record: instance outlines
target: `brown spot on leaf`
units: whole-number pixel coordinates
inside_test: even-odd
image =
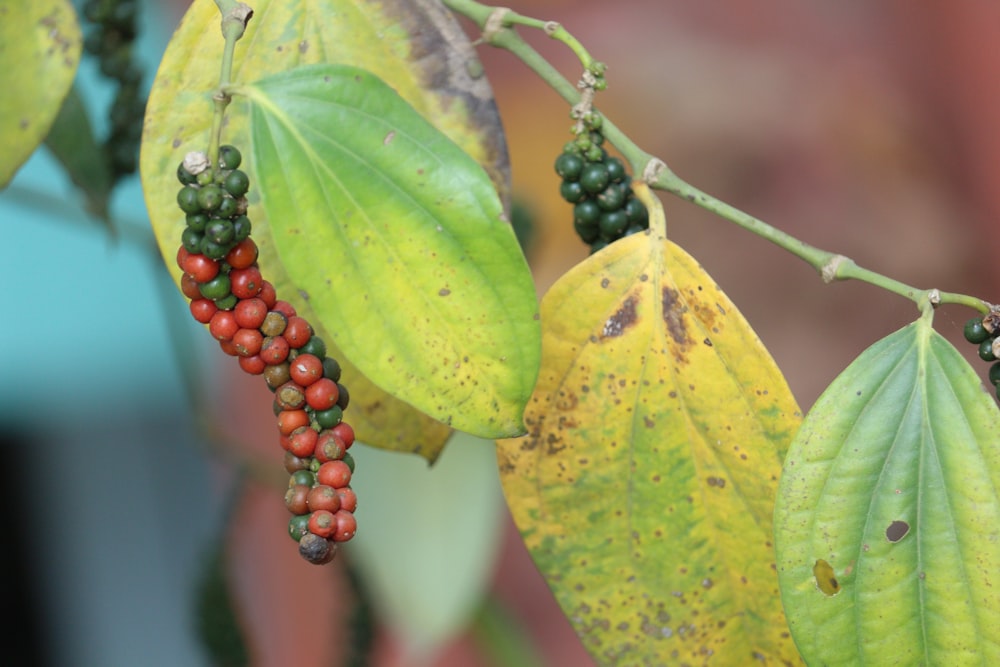
[[[662,301],[663,317],[667,327],[668,331],[675,342],[681,345],[685,344],[687,340],[687,334],[683,317],[686,307],[679,302],[677,290],[665,286],[662,291]]]
[[[705,480],[710,487],[723,488],[725,487],[726,483],[725,479],[712,476],[710,476]]]
[[[450,295],[451,291],[447,288],[441,288],[438,293],[442,297]]]
[[[637,320],[636,306],[637,300],[635,296],[629,296],[622,305],[620,309],[608,319],[605,323],[601,333],[601,338],[617,337],[622,335],[627,328],[635,324]]]

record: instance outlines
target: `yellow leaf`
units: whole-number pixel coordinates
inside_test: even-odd
[[[783,455],[800,422],[799,410],[781,373],[747,322],[702,268],[679,247],[663,239],[662,227],[622,239],[578,265],[555,284],[542,302],[543,364],[539,381],[525,414],[529,436],[499,442],[498,457],[506,498],[530,552],[591,655],[601,664],[648,665],[712,663],[726,665],[799,663],[781,610],[772,543],[772,513]]]
[[[0,188],[6,187],[16,171],[45,138],[72,84],[79,63],[82,39],[75,12],[71,3],[64,0],[35,0],[31,2],[2,0],[0,4],[0,90],[4,91],[0,98],[0,135],[5,140],[0,160]]]

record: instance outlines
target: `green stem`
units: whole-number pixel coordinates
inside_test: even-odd
[[[863,281],[913,301],[919,306],[948,303],[967,306],[984,313],[989,312],[990,304],[978,298],[961,294],[916,288],[857,265],[854,261],[842,255],[816,248],[688,184],[673,173],[665,163],[640,148],[604,116],[602,130],[606,139],[619,150],[636,174],[640,174],[651,187],[664,190],[689,201],[775,244],[810,264],[827,282],[850,279]],[[487,6],[473,0],[442,0],[445,6],[475,22],[483,31],[483,40],[493,46],[509,51],[533,71],[551,88],[572,106],[581,100],[581,92],[543,57],[518,35],[512,26],[519,25],[541,27],[554,36],[546,27],[558,24],[528,19],[510,11]],[[561,39],[578,55],[582,53],[590,57],[582,47],[576,48],[567,40]],[[495,25],[497,12],[503,12],[499,25]]]
[[[226,89],[231,84],[235,45],[245,32],[246,26],[253,14],[252,9],[246,4],[232,0],[214,0],[222,16],[221,29],[224,40],[224,45],[218,90],[213,96],[214,112],[208,150],[209,167],[213,172],[217,168],[223,122],[226,108],[232,99]]]

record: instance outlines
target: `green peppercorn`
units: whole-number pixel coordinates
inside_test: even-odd
[[[236,216],[238,212],[239,206],[238,200],[229,196],[224,196],[219,206],[215,211],[215,216],[219,218],[232,218]]]
[[[225,219],[211,219],[205,228],[205,237],[209,239],[214,243],[224,246],[232,243],[235,239],[235,230],[233,222]]]
[[[560,194],[564,200],[570,203],[577,203],[583,200],[586,196],[586,192],[580,182],[570,181],[563,181],[560,187]]]
[[[594,194],[598,193],[604,190],[610,181],[607,168],[601,163],[592,163],[586,165],[581,172],[579,183],[586,192]]]
[[[313,417],[317,424],[323,429],[331,428],[341,422],[343,413],[343,409],[336,405],[326,410],[313,412]]]
[[[596,202],[603,211],[617,211],[623,208],[626,202],[627,190],[621,184],[615,183],[610,183],[596,198]]]
[[[219,150],[219,167],[223,169],[234,170],[238,168],[242,161],[242,157],[240,151],[235,147],[231,145],[222,145]]]
[[[323,360],[323,376],[337,382],[340,380],[342,371],[339,363],[336,359],[329,357],[325,357]]]
[[[617,211],[608,211],[602,214],[598,223],[599,230],[602,237],[609,240],[613,240],[621,236],[628,224],[628,218],[624,211],[619,210]]]
[[[186,228],[182,233],[181,242],[184,248],[191,253],[200,253],[201,246],[203,241],[203,234],[190,228]]]
[[[199,189],[191,185],[186,185],[178,191],[177,198],[177,203],[181,210],[188,214],[198,213],[201,212],[202,208],[198,200]]]
[[[564,152],[555,160],[555,172],[566,181],[576,181],[579,177],[585,163],[583,159],[579,155]]]
[[[223,190],[214,184],[203,186],[198,192],[198,202],[202,210],[207,211],[213,211],[219,207],[224,197]]]
[[[985,361],[993,361],[997,359],[993,351],[993,345],[992,347],[993,340],[992,338],[988,338],[980,342],[978,351],[979,357]]]
[[[237,198],[243,196],[249,189],[249,178],[247,174],[240,170],[235,169],[226,176],[223,186],[226,191],[232,196]]]
[[[583,225],[596,225],[602,211],[601,208],[596,201],[588,199],[578,203],[574,207],[574,222]]]
[[[967,321],[964,326],[964,336],[967,341],[974,344],[978,344],[990,337],[989,332],[984,328],[981,316],[975,316]]]
[[[627,172],[624,162],[620,159],[616,157],[609,157],[605,164],[612,182],[620,182],[625,179]]]

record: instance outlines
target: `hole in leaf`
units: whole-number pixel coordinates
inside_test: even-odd
[[[894,520],[887,528],[885,533],[888,541],[892,543],[900,541],[909,531],[909,525],[907,522],[900,520]]]
[[[823,559],[818,559],[813,566],[813,572],[817,586],[821,592],[828,596],[833,596],[840,592],[841,587],[836,578],[833,568],[828,562]]]

